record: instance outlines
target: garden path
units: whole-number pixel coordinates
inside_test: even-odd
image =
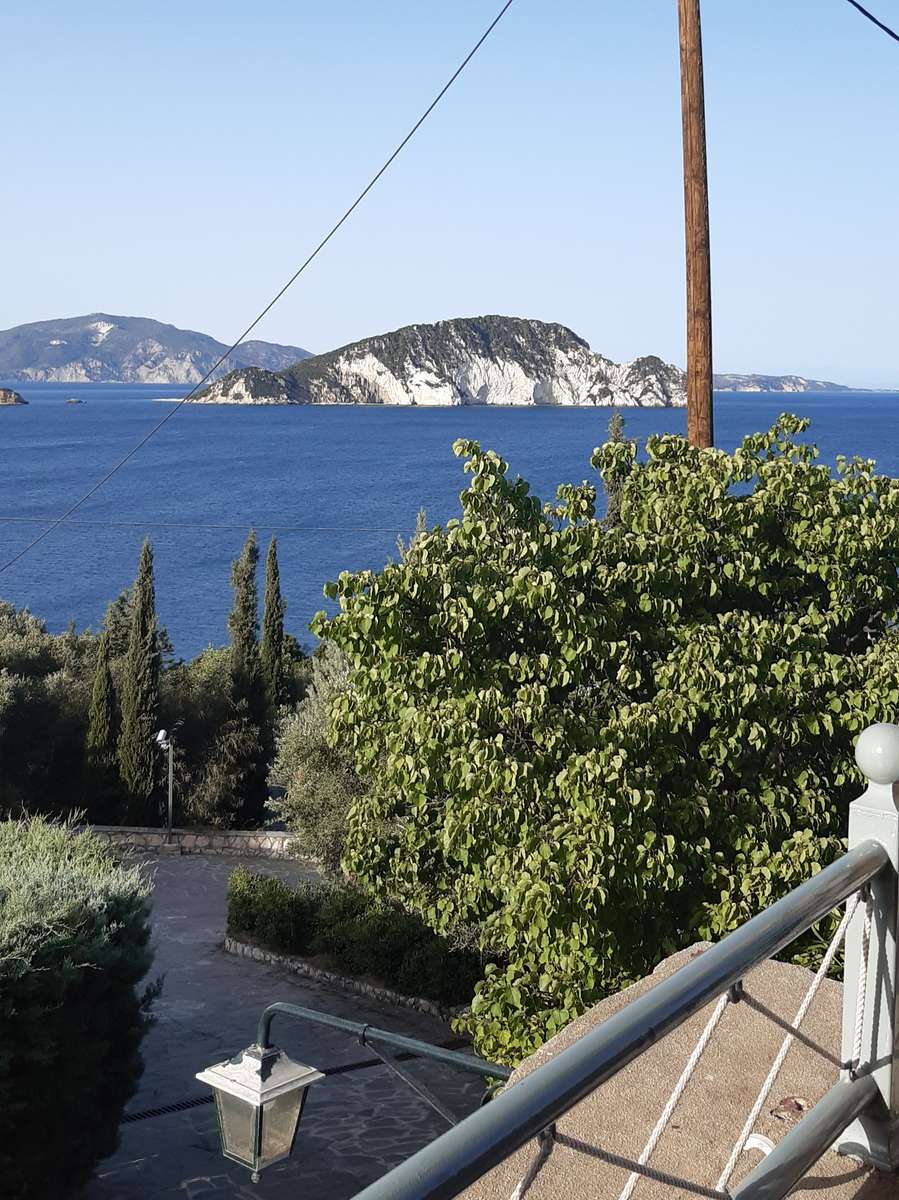
[[[259,1012],[273,1000],[289,1001],[438,1043],[452,1035],[445,1025],[426,1015],[375,1002],[261,963],[226,955],[220,948],[225,929],[227,878],[239,861],[291,881],[314,874],[314,869],[292,862],[195,856],[154,858],[146,865],[156,878],[152,921],[156,956],[150,976],[165,975],[164,989],[154,1008],[157,1022],[144,1041],[145,1072],[128,1111],[132,1115],[210,1094],[193,1076],[199,1069],[230,1056],[253,1041]],[[290,1200],[345,1200],[443,1131],[445,1123],[381,1065],[330,1077],[311,1091],[292,1158],[265,1171],[255,1186],[246,1169],[221,1157],[214,1109],[211,1104],[123,1123],[118,1151],[99,1165],[95,1178],[84,1191],[84,1200]],[[293,1056],[323,1069],[370,1059],[371,1052],[337,1031],[281,1019],[274,1028],[279,1042]],[[414,1069],[452,1109],[463,1115],[477,1106],[482,1089],[480,1081],[436,1064],[415,1064]]]

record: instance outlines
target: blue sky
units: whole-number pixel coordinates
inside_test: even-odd
[[[498,9],[500,0],[331,0],[326,4],[278,0],[132,0],[128,2],[13,0],[0,9],[5,116],[0,131],[5,231],[0,326],[97,310],[151,316],[231,340],[283,282],[410,125]],[[564,322],[616,360],[651,352],[683,362],[683,265],[680,118],[675,0],[517,0],[488,43],[362,208],[254,335],[322,350],[410,322],[495,311]],[[711,196],[716,370],[807,373],[862,385],[899,385],[899,154],[899,48],[841,0],[706,0],[703,6]],[[898,0],[870,0],[882,19],[899,24]]]

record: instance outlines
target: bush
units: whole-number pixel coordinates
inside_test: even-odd
[[[0,823],[0,1103],[5,1131],[0,1144],[0,1175],[6,1200],[62,1200],[79,1192],[97,1162],[115,1150],[119,1120],[141,1074],[140,1043],[148,1023],[149,991],[141,996],[137,986],[150,965],[147,886],[137,871],[117,866],[108,845],[86,834],[75,835],[69,828],[33,819]]]
[[[506,949],[508,963],[488,966],[464,1022],[485,1057],[514,1063],[603,996],[646,974],[663,956],[702,937],[719,937],[791,889],[842,851],[848,803],[860,786],[851,758],[853,738],[869,721],[895,719],[899,700],[899,482],[875,474],[872,463],[840,461],[835,474],[815,462],[816,451],[796,440],[807,424],[785,415],[768,434],[748,437],[734,453],[695,449],[678,437],[652,437],[641,463],[630,441],[608,442],[592,459],[618,508],[613,522],[598,519],[594,485],[563,486],[556,505],[543,507],[497,455],[471,442],[456,443],[471,476],[460,519],[417,536],[415,553],[377,573],[345,574],[327,590],[342,606],[335,618],[318,617],[312,629],[344,652],[354,685],[333,700],[334,732],[365,785],[349,810],[343,867],[373,896],[400,904],[441,934],[474,924],[482,947]]]
[[[277,809],[291,831],[296,833],[304,851],[317,859],[330,875],[339,874],[349,808],[362,789],[348,753],[329,743],[330,709],[334,699],[349,687],[349,671],[343,655],[328,643],[323,643],[312,658],[312,674],[306,696],[293,711],[285,711],[278,730],[275,761],[271,773],[271,782],[284,788],[283,798],[277,803]]]
[[[256,941],[272,949],[291,954],[326,956],[336,969],[350,975],[373,977],[410,995],[424,996],[449,1005],[467,1003],[484,964],[477,953],[457,948],[428,929],[418,917],[372,901],[357,890],[330,885],[290,887],[277,878],[237,868],[230,877],[228,896],[228,929],[232,935]]]
[[[293,948],[291,952],[302,954],[308,952],[313,940],[316,904],[310,889],[302,886],[294,890],[277,877],[249,872],[244,868],[237,868],[229,879],[228,928],[236,934],[246,934],[273,948]]]

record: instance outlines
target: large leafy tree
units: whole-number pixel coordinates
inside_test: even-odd
[[[142,546],[132,602],[128,647],[123,666],[121,689],[121,731],[118,744],[118,755],[122,779],[129,793],[128,821],[146,821],[153,817],[151,802],[158,776],[158,753],[154,740],[158,724],[160,681],[160,655],[158,643],[152,549],[148,539]]]
[[[607,525],[596,515],[593,485],[560,487],[557,504],[543,507],[497,455],[471,442],[456,443],[471,476],[459,518],[418,537],[415,554],[376,573],[344,574],[328,591],[341,599],[341,613],[313,626],[347,655],[353,686],[333,700],[334,733],[350,748],[364,785],[349,811],[344,867],[372,892],[397,898],[440,932],[475,924],[484,944],[506,961],[486,970],[464,1024],[488,1057],[518,1060],[594,1001],[648,972],[662,956],[701,937],[717,937],[785,893],[842,850],[848,802],[860,787],[851,760],[853,738],[871,720],[896,718],[899,696],[899,482],[876,474],[871,463],[840,461],[834,474],[799,440],[806,423],[784,415],[769,433],[748,438],[734,453],[695,449],[679,437],[650,437],[644,462],[627,440],[608,443],[592,457],[606,487],[618,496],[618,519]]]
[[[281,591],[276,537],[272,537],[267,551],[260,660],[271,708],[274,709],[286,700],[286,690],[284,655],[284,618],[286,607]]]

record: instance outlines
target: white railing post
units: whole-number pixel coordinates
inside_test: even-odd
[[[881,1113],[859,1118],[847,1128],[835,1146],[840,1153],[855,1155],[884,1170],[899,1170],[899,1064],[896,1059],[897,1001],[897,876],[899,864],[899,726],[880,723],[866,728],[858,738],[855,754],[857,764],[868,781],[867,790],[850,805],[849,849],[871,838],[883,844],[893,868],[883,870],[871,883],[873,906],[864,1006],[859,1073],[873,1074],[885,1104]],[[865,903],[859,905],[847,932],[845,947],[842,1044],[842,1057],[845,1064],[852,1061],[856,1035],[865,912]]]

